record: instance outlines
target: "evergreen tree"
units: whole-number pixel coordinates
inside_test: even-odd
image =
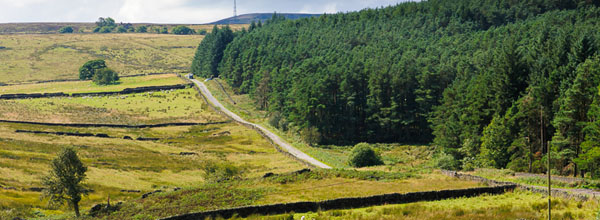
[[[598,58],[590,59],[578,66],[576,73],[577,75],[572,85],[559,100],[560,108],[555,117],[553,123],[556,128],[556,134],[554,135],[552,143],[555,148],[553,150],[557,152],[560,157],[558,166],[565,167],[569,165],[573,165],[571,172],[576,176],[579,170],[576,163],[574,163],[574,158],[577,158],[581,152],[581,146],[585,137],[583,129],[588,121],[588,113],[594,97],[598,95],[597,91],[597,87],[600,83],[600,62]],[[566,170],[562,170],[561,173],[567,172]]]

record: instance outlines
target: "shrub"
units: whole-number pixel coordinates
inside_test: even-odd
[[[110,26],[103,26],[105,27],[101,27],[98,32],[101,33],[110,33],[112,32],[114,28]]]
[[[126,33],[127,31],[127,29],[123,26],[118,26],[116,30],[117,33]]]
[[[106,68],[100,68],[102,69],[97,69],[94,75],[93,79],[94,83],[98,84],[99,85],[104,85],[115,84],[119,79],[118,74],[114,71],[112,69]]]
[[[60,28],[58,32],[61,33],[73,33],[73,28],[70,26],[66,26],[61,28]]]
[[[204,172],[204,177],[207,182],[215,183],[220,182],[226,181],[242,177],[243,175],[244,169],[236,166],[231,163],[223,162],[208,161],[203,164],[202,169]]]
[[[198,31],[198,34],[201,35],[206,35],[207,34],[207,30],[203,29],[202,29]]]
[[[317,128],[315,127],[306,127],[308,128],[304,128],[301,132],[301,135],[304,141],[311,146],[320,142],[321,140],[321,135]]]
[[[361,167],[381,165],[383,164],[383,162],[380,155],[373,150],[367,143],[360,143],[356,145],[355,145],[350,156],[349,161],[349,165],[353,166],[354,167]]]
[[[282,117],[279,122],[279,128],[283,131],[288,131],[289,127],[289,123],[286,119]]]
[[[459,164],[458,162],[452,155],[441,152],[436,158],[435,156],[434,162],[435,166],[441,169],[450,170],[457,170],[459,166]]]
[[[188,27],[183,25],[179,25],[172,29],[172,33],[178,35],[186,35],[195,34],[195,31],[192,29]]]
[[[143,25],[142,26],[138,26],[135,30],[135,32],[142,33],[146,33],[147,31],[147,26]]]
[[[274,127],[279,128],[279,123],[282,118],[281,114],[278,112],[274,112],[270,117],[268,121],[269,124]]]

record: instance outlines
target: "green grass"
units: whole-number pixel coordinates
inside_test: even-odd
[[[186,126],[138,129],[120,128],[81,128],[4,123],[0,123],[0,185],[6,189],[0,189],[0,219],[7,217],[35,217],[70,218],[70,213],[65,206],[57,210],[48,208],[39,198],[40,193],[29,191],[28,187],[40,187],[40,177],[46,173],[50,162],[60,147],[73,146],[78,150],[83,162],[89,167],[85,183],[95,191],[82,200],[82,210],[86,210],[94,204],[105,201],[109,195],[113,201],[126,201],[138,199],[142,193],[121,192],[121,190],[139,190],[146,192],[159,189],[168,191],[176,187],[194,189],[203,186],[204,180],[201,168],[206,161],[225,161],[244,168],[246,178],[256,178],[267,172],[287,172],[304,168],[302,164],[278,152],[274,147],[255,131],[234,123],[197,126]],[[11,100],[0,101],[0,114],[3,119],[51,122],[129,124],[181,122],[219,122],[228,120],[210,109],[193,88],[187,89],[114,96],[69,98],[54,98]],[[19,129],[56,132],[102,133],[117,138],[75,137],[44,134],[14,133]],[[160,141],[138,141],[121,139],[125,136],[136,137],[157,137]],[[192,152],[196,155],[182,156],[180,152]]]
[[[80,81],[58,82],[14,85],[12,86],[0,86],[0,94],[31,93],[49,93],[62,92],[67,94],[78,93],[105,92],[120,91],[127,88],[131,88],[151,86],[159,86],[183,84],[186,83],[175,74],[165,74],[163,75],[154,75],[135,77],[129,77],[121,78],[118,84],[112,85],[97,85],[90,81]]]
[[[115,70],[122,76],[146,73],[165,73],[188,72],[196,47],[204,37],[200,35],[170,35],[148,34],[35,34],[24,35],[18,34],[16,35],[0,35],[1,46],[6,47],[0,51],[0,59],[2,63],[0,67],[0,83],[8,84],[63,79],[78,79],[78,68],[90,59],[105,59],[109,67]]]
[[[491,179],[503,181],[508,181],[523,184],[537,186],[547,186],[548,182],[547,177],[543,176],[516,176],[514,172],[510,170],[506,169],[499,170],[497,169],[478,169],[473,172],[474,175],[476,175]],[[596,180],[588,179],[581,181],[566,182],[555,178],[551,182],[553,187],[557,188],[578,189],[584,188],[589,189],[600,189],[600,181]]]
[[[451,199],[447,200],[406,204],[378,206],[348,210],[335,210],[306,213],[300,213],[270,216],[252,216],[247,219],[301,219],[303,215],[307,219],[363,219],[367,220],[392,219],[408,219],[412,220],[429,219],[516,219],[547,219],[547,199],[542,195],[518,190],[501,195],[486,195],[470,198]],[[552,219],[580,219],[584,220],[595,219],[598,212],[598,201],[594,200],[583,202],[553,198]]]
[[[244,206],[304,201],[318,201],[343,197],[366,196],[397,192],[399,193],[429,190],[435,190],[455,188],[464,188],[482,186],[478,183],[453,179],[440,174],[418,175],[407,173],[371,172],[343,170],[318,170],[307,173],[301,174],[286,173],[267,178],[251,178],[226,182],[222,182],[218,184],[207,184],[197,187],[189,188],[176,192],[166,192],[143,199],[137,199],[125,204],[124,209],[105,218],[110,219],[128,219],[140,214],[150,219],[185,213]]]
[[[0,100],[0,118],[7,120],[36,121],[41,122],[68,123],[136,124],[179,122],[205,122],[222,121],[226,119],[210,109],[203,100],[199,98],[196,91],[192,88],[187,89],[157,92],[152,92],[115,96],[91,97],[65,97],[11,100]]]
[[[93,131],[79,128],[81,132],[102,132],[135,136],[135,134],[167,138],[163,140],[153,142],[89,137],[83,138],[52,135],[14,133],[13,131],[23,125],[0,124],[0,168],[0,187],[15,187],[16,191],[0,189],[0,212],[20,212],[20,216],[33,217],[35,210],[40,210],[45,215],[61,213],[68,210],[64,207],[58,210],[47,209],[44,201],[39,200],[40,193],[28,191],[27,187],[40,187],[40,177],[44,175],[49,167],[49,163],[61,147],[72,146],[76,147],[82,160],[88,167],[86,185],[95,191],[82,200],[82,209],[86,210],[94,204],[105,201],[109,194],[113,201],[126,201],[139,198],[142,193],[127,193],[119,190],[139,190],[146,192],[159,189],[168,191],[176,187],[193,189],[203,185],[203,173],[199,168],[207,161],[225,161],[245,168],[245,175],[252,178],[260,176],[267,172],[287,172],[304,168],[302,164],[279,153],[270,144],[254,131],[233,123],[221,125],[193,126],[170,128],[135,129],[121,129],[97,128]],[[69,130],[70,128],[35,126],[29,129],[50,130]],[[197,155],[185,156],[179,155],[180,152],[193,152]],[[226,131],[229,135],[216,135]]]

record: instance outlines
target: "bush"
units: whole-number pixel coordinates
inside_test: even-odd
[[[383,162],[380,155],[373,150],[367,143],[360,143],[356,145],[353,149],[348,162],[350,166],[357,167],[363,167],[370,166],[383,165]]]
[[[286,119],[282,117],[279,122],[279,129],[281,129],[283,131],[288,131],[289,127],[289,123]]]
[[[110,33],[112,32],[114,28],[110,26],[103,26],[105,27],[101,27],[98,32],[101,33]]]
[[[450,170],[457,170],[459,166],[459,164],[458,162],[452,155],[441,152],[436,158],[435,156],[434,162],[435,166],[441,169]]]
[[[311,146],[320,142],[321,140],[321,135],[317,128],[315,127],[306,127],[308,128],[304,128],[301,132],[301,135],[304,141]]]
[[[104,85],[115,84],[119,79],[118,74],[114,71],[112,69],[106,68],[96,69],[93,79],[94,83],[98,84],[99,85]]]
[[[127,29],[123,26],[118,26],[116,30],[117,33],[126,33],[127,31]]]
[[[178,35],[186,35],[195,34],[195,31],[192,29],[188,27],[183,25],[179,25],[172,29],[172,33]]]
[[[154,26],[153,28],[152,26],[152,30],[156,33],[161,34],[168,34],[168,30],[167,27],[158,27]]]
[[[61,33],[73,33],[73,28],[70,26],[66,26],[61,28],[60,28],[58,32]]]
[[[236,166],[231,163],[223,162],[208,161],[203,164],[202,169],[204,172],[204,178],[207,182],[216,183],[241,178],[243,175],[244,169]]]
[[[107,68],[105,61],[100,59],[97,60],[91,60],[86,62],[83,66],[79,68],[79,79],[83,80],[87,80],[92,79],[97,69]]]
[[[270,117],[268,121],[268,123],[272,126],[276,128],[279,128],[279,122],[281,121],[282,117],[280,113],[278,112],[274,112]]]
[[[142,26],[138,26],[135,30],[135,32],[142,33],[146,33],[147,31],[147,26],[143,25]]]
[[[198,34],[201,35],[206,35],[207,34],[207,30],[203,29],[202,29],[198,31]]]

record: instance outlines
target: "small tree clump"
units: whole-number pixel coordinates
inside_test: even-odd
[[[119,26],[116,28],[116,32],[119,33],[125,33],[127,32],[127,28],[123,26]]]
[[[111,33],[113,31],[114,27],[108,26],[103,26],[105,27],[101,27],[98,32],[101,33]]]
[[[188,35],[195,34],[195,30],[192,29],[188,27],[183,25],[179,25],[172,29],[172,33],[178,35]]]
[[[147,26],[143,25],[139,26],[135,29],[135,32],[140,33],[146,33],[147,31]]]
[[[119,80],[119,76],[116,72],[109,68],[102,68],[96,70],[92,80],[97,84],[100,85],[107,85],[114,84]]]
[[[367,143],[360,143],[356,145],[355,145],[350,156],[349,161],[348,160],[349,164],[350,165],[354,167],[361,167],[381,165],[383,164],[383,162],[379,154],[374,151]]]
[[[51,169],[48,175],[42,178],[42,183],[45,187],[42,197],[49,198],[49,205],[64,205],[64,203],[68,203],[74,210],[77,217],[80,217],[79,204],[83,195],[87,194],[87,190],[83,187],[81,183],[86,177],[87,168],[80,160],[75,149],[71,148],[64,148],[52,162],[51,165]]]
[[[83,80],[87,80],[92,79],[97,69],[107,68],[105,61],[100,59],[96,60],[91,60],[86,62],[79,70],[79,79]]]
[[[66,26],[61,28],[60,28],[58,32],[61,33],[73,33],[73,28],[70,26]]]

